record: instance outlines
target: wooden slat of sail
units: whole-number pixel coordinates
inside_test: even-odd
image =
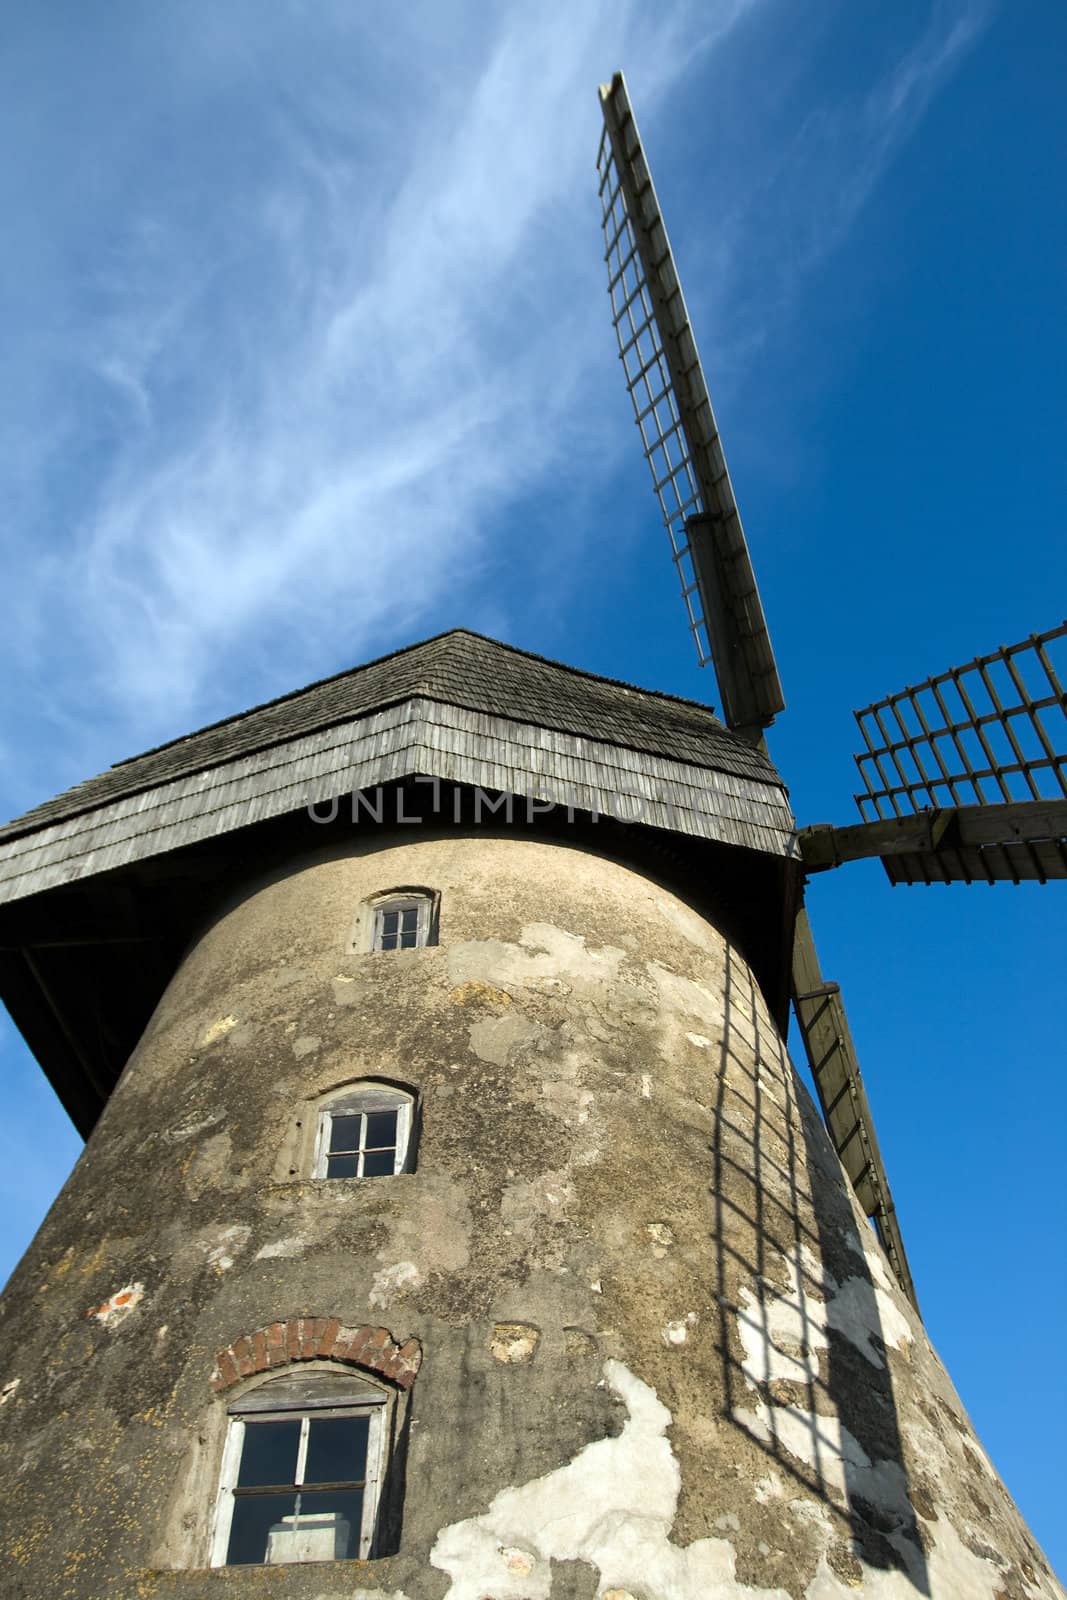
[[[599,90],[605,129],[597,159],[613,319],[629,391],[681,581],[690,624],[702,663],[712,660],[720,692],[724,719],[731,728],[765,728],[785,705],[763,609],[676,267],[622,74]]]
[[[894,1274],[912,1304],[918,1309],[914,1286],[855,1051],[838,985],[824,982],[806,912],[801,910],[797,919],[793,958],[793,993],[794,1007],[823,1115],[834,1146],[866,1215],[874,1222]]]
[[[883,865],[891,883],[908,885],[942,883],[1045,882],[1067,879],[1067,839],[976,847],[957,847],[922,853],[905,853],[883,858]]]

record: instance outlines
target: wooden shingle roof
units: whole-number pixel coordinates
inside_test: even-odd
[[[369,714],[417,697],[559,731],[778,787],[782,781],[764,756],[728,730],[704,704],[590,674],[458,628],[393,653],[227,719],[118,764],[38,806],[0,828],[0,841],[9,841],[111,803]]]

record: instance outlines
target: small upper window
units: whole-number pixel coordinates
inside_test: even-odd
[[[371,948],[376,951],[419,948],[427,945],[430,941],[432,902],[428,896],[396,896],[380,901],[374,906]]]
[[[323,1178],[368,1178],[392,1175],[405,1170],[409,1153],[412,1116],[412,1096],[387,1085],[363,1082],[338,1092],[320,1109],[314,1175]]]
[[[355,1374],[316,1371],[262,1383],[231,1405],[212,1551],[212,1565],[278,1564],[364,1558],[373,1554],[372,1543],[383,1468],[389,1395],[385,1390]]]

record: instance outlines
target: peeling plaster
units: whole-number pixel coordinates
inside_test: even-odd
[[[711,1595],[749,1600],[791,1600],[784,1589],[755,1589],[736,1581],[734,1547],[723,1539],[701,1539],[683,1550],[669,1540],[681,1484],[679,1467],[665,1435],[672,1417],[651,1388],[614,1359],[604,1366],[605,1381],[626,1405],[629,1415],[620,1435],[588,1444],[565,1466],[524,1486],[501,1490],[483,1515],[443,1528],[431,1550],[430,1563],[451,1578],[446,1600],[549,1600],[552,1582],[551,1561],[583,1561],[595,1568],[605,1589],[682,1600],[708,1600]],[[529,1571],[518,1574],[507,1563],[516,1548],[532,1557]]]
[[[368,1299],[372,1308],[386,1310],[394,1299],[400,1298],[405,1290],[417,1288],[424,1278],[418,1267],[412,1261],[402,1261],[380,1271],[375,1276]]]
[[[679,1346],[685,1344],[691,1331],[698,1323],[697,1313],[690,1311],[682,1318],[667,1323],[662,1330],[661,1335],[663,1342],[669,1346]]]
[[[21,1378],[16,1378],[9,1380],[0,1387],[0,1407],[2,1407],[12,1400],[17,1392],[21,1382]]]
[[[251,1234],[251,1228],[246,1225],[233,1225],[221,1231],[214,1244],[207,1245],[206,1254],[207,1262],[220,1274],[231,1269]]]
[[[88,1310],[86,1316],[94,1318],[107,1328],[112,1328],[121,1324],[143,1298],[145,1293],[144,1284],[136,1281],[115,1292],[99,1306]]]
[[[223,1112],[217,1111],[206,1116],[200,1117],[192,1115],[163,1130],[160,1136],[165,1143],[175,1143],[205,1131],[222,1121]]]
[[[498,1492],[484,1514],[448,1526],[439,1533],[430,1554],[431,1565],[449,1576],[448,1600],[551,1600],[552,1562],[581,1561],[596,1569],[600,1600],[795,1600],[785,1589],[753,1586],[737,1579],[735,1548],[727,1538],[704,1537],[683,1548],[670,1540],[681,1484],[680,1469],[666,1435],[673,1418],[652,1389],[620,1362],[610,1359],[604,1366],[605,1381],[627,1407],[628,1416],[620,1435],[586,1445],[569,1463],[539,1479]],[[994,1566],[969,1550],[944,1517],[927,1553],[928,1581],[894,1569],[872,1569],[851,1553],[851,1576],[839,1577],[827,1559],[834,1536],[827,1507],[799,1497],[788,1508],[820,1532],[827,1543],[803,1600],[850,1600],[859,1591],[869,1600],[919,1600],[920,1595],[937,1594],[960,1600],[1003,1600],[1003,1577]],[[785,1496],[781,1481],[775,1473],[755,1485],[759,1504]],[[919,1553],[908,1541],[890,1536],[903,1554],[919,1562]],[[873,1469],[882,1497],[890,1486],[881,1465]],[[727,1513],[715,1525],[736,1531],[739,1519]],[[1038,1580],[1040,1592],[1050,1600],[1063,1592]],[[842,1448],[860,1449],[841,1429]]]
[[[206,1029],[200,1040],[200,1047],[204,1048],[224,1037],[238,1025],[238,1018],[232,1013],[217,1020]]]
[[[742,1285],[737,1316],[738,1331],[745,1350],[744,1374],[751,1387],[778,1379],[804,1384],[818,1381],[818,1354],[828,1348],[828,1329],[833,1329],[854,1344],[875,1369],[886,1367],[876,1340],[895,1350],[914,1338],[914,1328],[893,1297],[865,1278],[851,1277],[839,1286],[812,1252],[803,1244],[796,1256],[785,1261],[785,1283],[779,1287],[764,1280],[760,1291]],[[827,1290],[826,1300],[817,1290]]]
[[[277,1240],[264,1245],[256,1253],[254,1260],[285,1258],[298,1258],[303,1254],[309,1242],[299,1236],[294,1236]]]

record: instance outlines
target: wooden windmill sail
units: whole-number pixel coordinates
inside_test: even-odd
[[[866,748],[857,759],[866,789],[857,799],[864,821],[852,826],[813,825],[800,830],[797,845],[807,872],[830,869],[852,859],[880,855],[892,883],[1067,878],[1067,700],[1052,652],[1067,636],[1067,624],[934,677],[856,713]],[[713,664],[726,725],[765,748],[763,733],[785,705],[767,624],[670,243],[622,73],[599,89],[604,125],[597,162],[612,316],[628,389],[668,535],[701,665]],[[901,1286],[915,1305],[914,1287],[839,987],[823,978],[806,912],[797,917],[792,963],[793,1006],[826,1124],[861,1205],[873,1221]]]

